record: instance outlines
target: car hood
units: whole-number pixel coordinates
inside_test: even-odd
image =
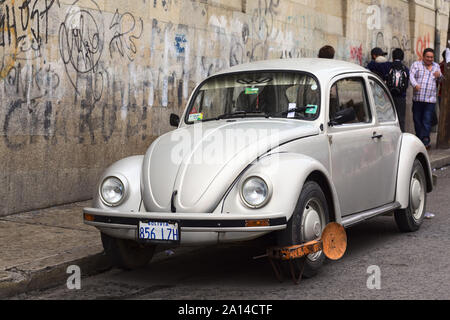
[[[292,120],[252,119],[228,120],[199,123],[181,128],[163,135],[153,142],[146,153],[143,164],[141,185],[144,204],[147,211],[156,212],[169,212],[175,208],[176,212],[212,212],[217,206],[231,184],[244,169],[256,159],[282,144],[295,139],[318,134],[320,130],[312,123],[303,122]]]

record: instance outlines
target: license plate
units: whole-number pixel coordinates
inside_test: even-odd
[[[161,222],[156,222],[152,221],[148,222],[144,222],[140,221],[139,224],[138,237],[142,240],[148,240],[171,241],[179,241],[179,237],[180,235],[179,230],[178,223]]]

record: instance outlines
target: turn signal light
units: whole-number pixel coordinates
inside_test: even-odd
[[[84,214],[84,219],[87,221],[94,221],[95,219],[93,215],[89,214],[84,213],[86,214]]]
[[[245,222],[245,226],[248,227],[259,227],[270,226],[270,222],[269,219],[264,219],[262,220],[246,220]]]

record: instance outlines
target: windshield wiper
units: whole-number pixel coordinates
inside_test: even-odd
[[[284,111],[273,114],[275,115],[286,115],[290,113],[305,112],[307,108],[307,106],[303,106],[301,107],[297,107]]]
[[[294,116],[291,118],[301,119],[305,119],[304,115],[302,114],[296,114],[298,113],[302,113],[306,111],[307,107],[308,106],[300,106],[302,107],[297,107],[289,109],[289,110],[273,113],[269,116],[276,117],[283,116],[283,117],[291,113],[294,113]]]
[[[269,113],[265,112],[251,111],[253,112],[241,111],[236,111],[236,112],[224,114],[217,117],[216,120],[226,119],[233,118],[242,118],[246,117],[263,116],[267,118],[269,118],[271,115]]]

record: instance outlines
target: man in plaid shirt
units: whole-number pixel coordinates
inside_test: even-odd
[[[434,62],[434,50],[430,48],[424,49],[423,60],[419,61],[413,63],[410,69],[410,82],[414,89],[413,100],[413,117],[416,134],[423,142],[427,149],[430,148],[430,135],[432,119],[435,109],[438,83],[443,79],[439,64]]]

